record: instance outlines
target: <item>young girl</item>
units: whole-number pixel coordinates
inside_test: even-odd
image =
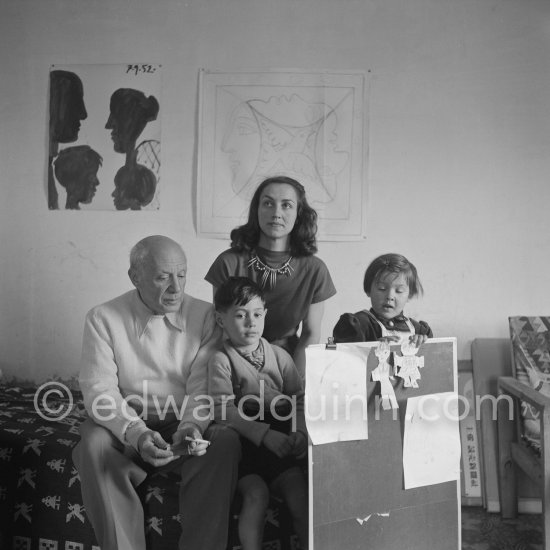
[[[403,313],[404,308],[409,299],[419,296],[423,291],[415,266],[403,256],[398,254],[385,254],[375,259],[368,267],[365,273],[363,286],[366,294],[371,300],[371,309],[360,311],[354,314],[346,313],[342,315],[333,330],[334,342],[361,342],[383,340],[402,343],[408,339],[412,343],[418,347],[428,338],[433,337],[431,328],[423,321],[418,321],[406,317]]]
[[[247,223],[236,228],[231,233],[231,248],[221,253],[212,264],[205,278],[216,289],[231,276],[245,276],[258,284],[264,290],[266,305],[270,313],[265,323],[264,339],[285,349],[292,357],[302,377],[305,373],[305,348],[320,341],[325,301],[337,292],[325,263],[316,256],[317,212],[308,204],[304,187],[294,179],[282,175],[266,179],[258,186],[251,200]]]
[[[208,392],[215,402],[215,421],[227,425],[241,434],[242,457],[239,469],[238,490],[242,497],[242,507],[239,517],[239,534],[243,550],[260,550],[262,546],[263,530],[270,489],[282,497],[290,512],[302,548],[308,549],[308,502],[307,485],[303,470],[307,448],[307,437],[304,414],[304,393],[301,379],[291,357],[281,348],[269,344],[262,336],[266,311],[263,292],[255,283],[244,277],[231,277],[217,289],[214,299],[217,323],[223,328],[225,339],[222,351],[216,352],[208,362]]]

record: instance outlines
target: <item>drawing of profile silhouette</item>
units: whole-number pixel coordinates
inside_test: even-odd
[[[133,166],[124,166],[119,169],[115,177],[115,189],[112,194],[114,205],[117,210],[138,210],[152,202],[155,195],[157,182],[155,175],[150,169],[140,163]]]
[[[51,70],[50,75],[49,127],[49,152],[48,175],[48,208],[53,209],[58,209],[58,195],[54,179],[52,163],[59,150],[59,143],[71,143],[77,141],[82,119],[86,119],[88,115],[85,107],[82,81],[75,73],[63,70]]]
[[[112,195],[116,210],[138,210],[152,202],[156,190],[157,180],[155,173],[148,167],[137,162],[138,150],[136,146],[137,139],[143,131],[148,122],[156,120],[159,110],[159,104],[154,96],[147,97],[144,93],[138,90],[126,88],[120,88],[113,93],[110,100],[110,114],[105,128],[111,130],[111,136],[115,152],[126,154],[125,165],[118,170],[114,180],[115,189]]]
[[[98,168],[102,165],[102,157],[90,147],[86,145],[76,146],[66,148],[60,151],[53,163],[55,175],[60,184],[67,190],[66,209],[80,209],[80,203],[86,204],[90,204],[95,194],[96,189],[100,182],[97,177]]]
[[[319,148],[323,126],[329,118],[336,120],[336,112],[325,103],[315,103],[306,101],[295,93],[290,96],[272,96],[266,101],[258,99],[247,100],[236,107],[231,114],[227,130],[222,141],[222,151],[229,155],[233,178],[232,183],[233,192],[247,200],[259,182],[275,173],[285,175],[301,181],[313,203],[330,203],[336,196],[337,178],[332,174],[337,171],[326,166],[325,158],[319,158],[323,150]],[[345,157],[344,164],[348,162],[348,155],[344,153]]]

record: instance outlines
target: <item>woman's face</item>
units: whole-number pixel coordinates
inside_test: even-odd
[[[297,192],[291,184],[281,183],[270,183],[262,192],[260,196],[258,210],[258,223],[261,231],[260,236],[259,245],[265,248],[273,249],[276,242],[276,248],[283,250],[287,249],[290,236],[295,224],[297,218],[299,201]]]

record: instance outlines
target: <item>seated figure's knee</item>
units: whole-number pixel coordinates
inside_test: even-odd
[[[270,493],[268,487],[261,477],[255,475],[251,475],[241,480],[239,484],[240,490],[244,504],[248,506],[253,506],[257,508],[267,508],[269,503]]]
[[[105,456],[105,449],[116,449],[122,446],[111,433],[105,428],[97,424],[92,419],[87,419],[80,425],[79,430],[81,439],[73,452],[73,460],[78,467],[79,459],[92,461],[99,456]]]
[[[220,452],[228,456],[235,456],[240,457],[241,446],[239,434],[236,431],[229,427],[214,423],[209,426],[205,433],[205,438],[212,441],[212,450],[215,448],[217,452]],[[210,448],[208,452],[211,452]]]

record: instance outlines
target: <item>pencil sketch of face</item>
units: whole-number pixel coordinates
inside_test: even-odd
[[[233,191],[243,199],[249,200],[258,182],[275,174],[285,175],[300,181],[306,189],[310,202],[318,207],[331,202],[336,195],[339,175],[349,163],[349,152],[341,148],[338,115],[328,104],[305,99],[297,94],[283,95],[261,99],[250,99],[238,105],[231,113],[227,127],[222,139],[221,150],[228,155],[231,170]]]
[[[228,155],[232,176],[232,187],[235,194],[239,194],[248,186],[255,171],[260,151],[260,133],[256,119],[252,111],[245,101],[235,108],[231,114],[227,129],[223,137],[221,147],[222,151]]]
[[[307,100],[296,94],[270,97],[268,101],[252,100],[248,102],[258,122],[261,134],[261,148],[256,171],[259,176],[267,177],[276,173],[289,176],[301,182],[307,190],[308,198],[313,203],[326,203],[331,201],[335,194],[334,182],[325,182],[321,176],[317,149],[318,135],[327,117],[332,111],[328,105]]]
[[[338,117],[333,110],[327,117],[318,134],[316,148],[316,156],[319,172],[324,181],[328,181],[333,180],[338,177],[349,164],[350,154],[343,146],[340,140],[340,131]]]

